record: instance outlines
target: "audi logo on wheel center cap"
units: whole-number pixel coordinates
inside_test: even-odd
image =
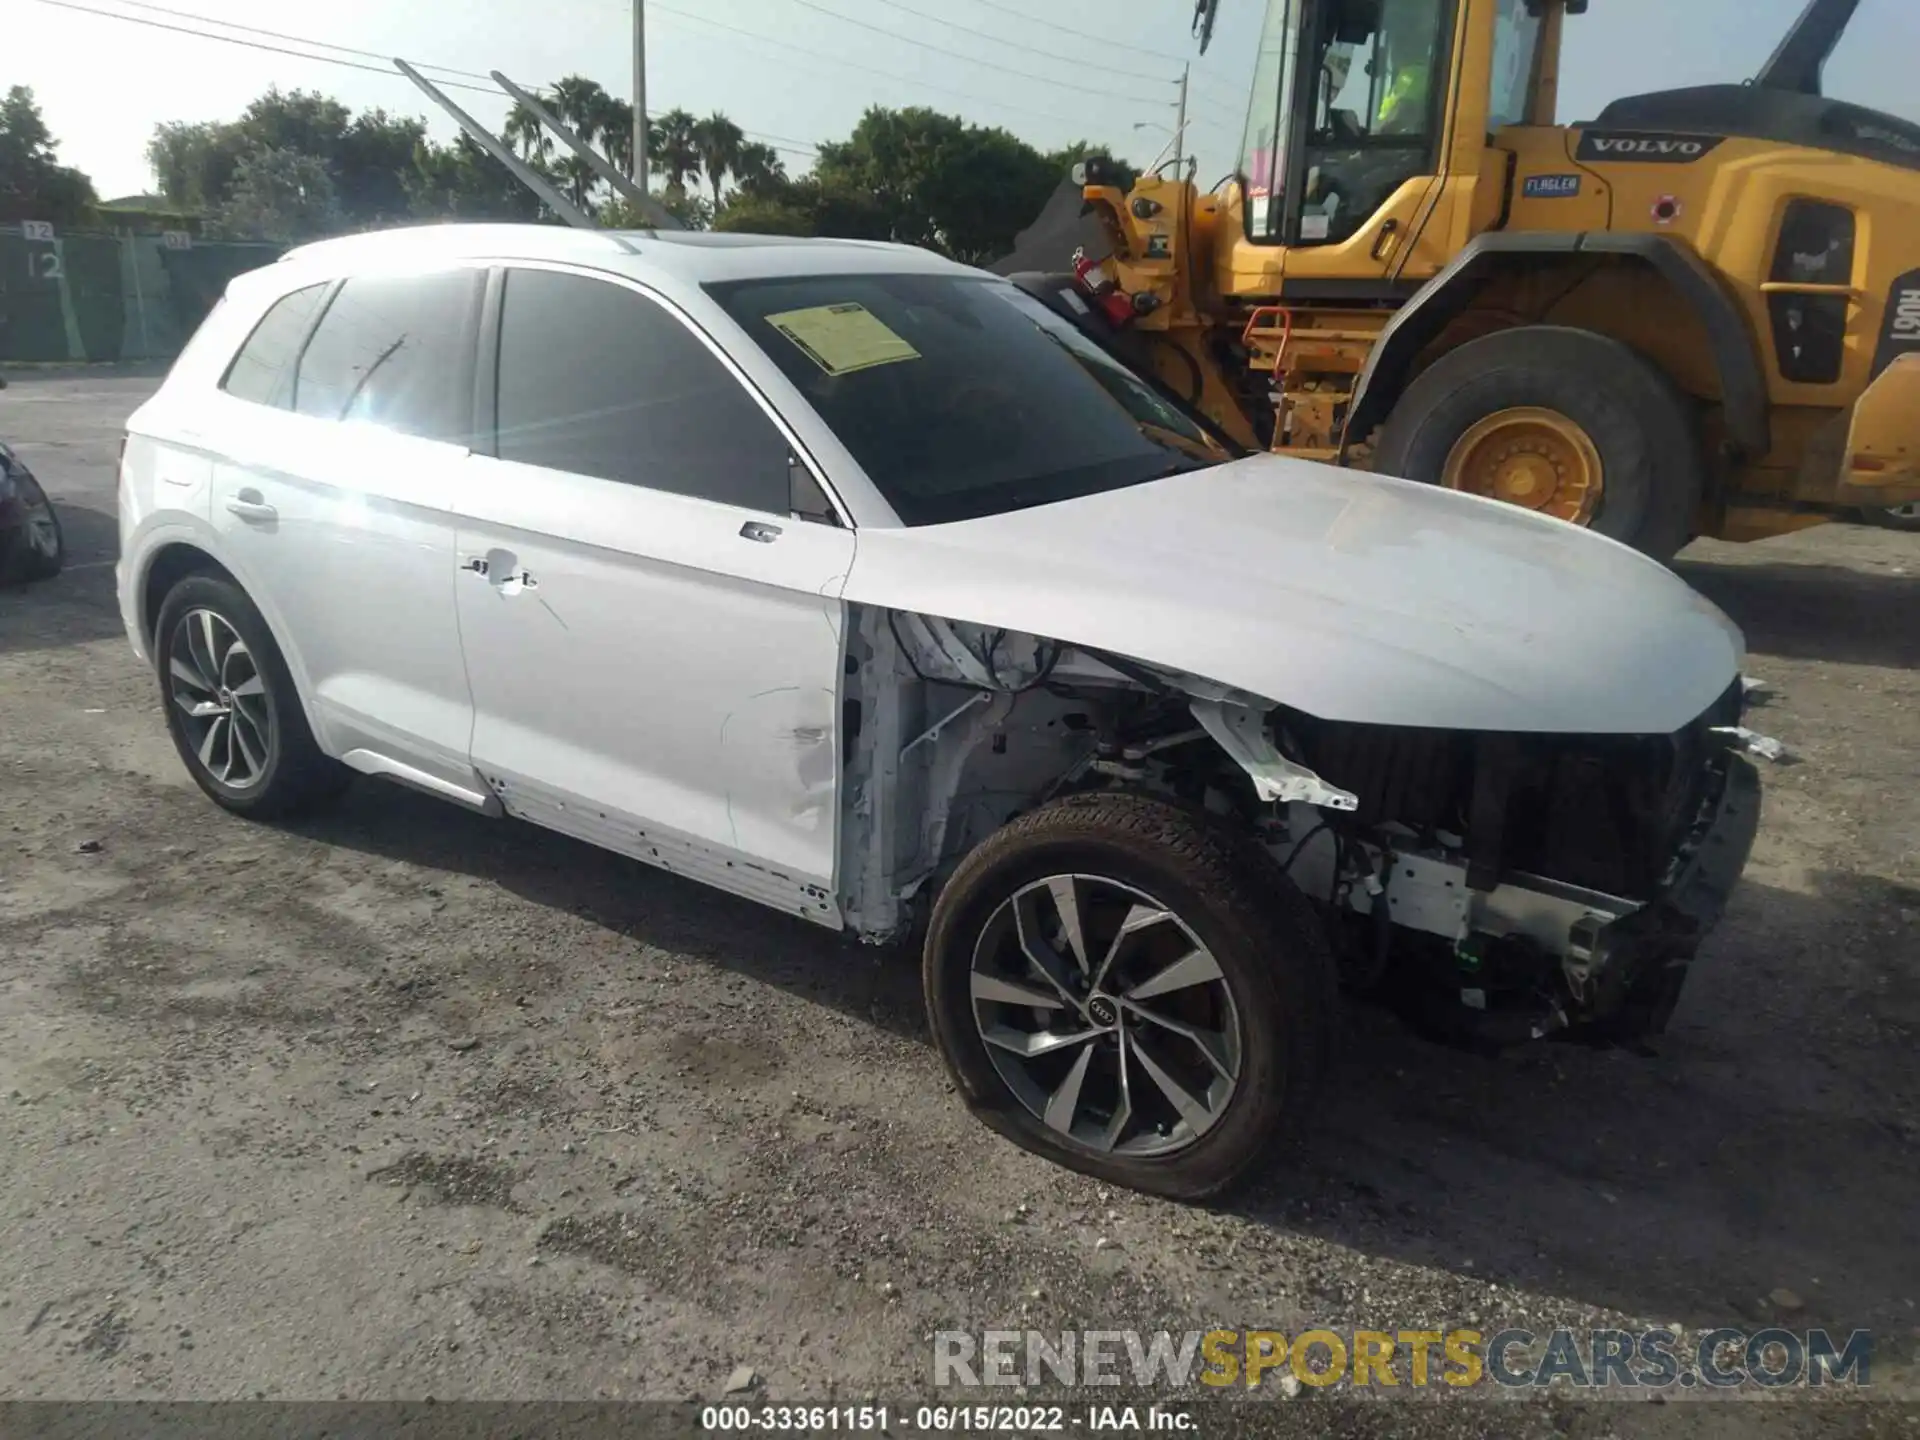
[[[1103,995],[1095,995],[1088,1003],[1088,1015],[1097,1024],[1104,1027],[1110,1027],[1118,1024],[1119,1014],[1117,1006],[1113,1000]]]

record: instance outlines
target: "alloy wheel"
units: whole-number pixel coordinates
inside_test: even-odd
[[[1556,411],[1539,407],[1516,407],[1491,414],[1470,427],[1454,445],[1446,461],[1442,482],[1448,488],[1500,500],[1581,526],[1592,524],[1605,491],[1604,466],[1597,446],[1582,426]]]
[[[274,735],[272,710],[256,660],[233,625],[213,610],[198,608],[187,611],[176,624],[170,649],[168,694],[190,746],[208,775],[229,789],[244,790],[258,784],[271,758]]]
[[[973,1016],[992,1063],[1009,1090],[1034,1117],[1064,1139],[1103,1154],[1159,1158],[1191,1147],[1224,1116],[1239,1081],[1244,1042],[1240,1017],[1214,954],[1171,909],[1134,887],[1100,876],[1063,873],[1025,884],[994,911],[975,946],[970,977]]]

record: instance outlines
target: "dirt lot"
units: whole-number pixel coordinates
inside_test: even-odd
[[[1440,1328],[1650,1323],[1872,1327],[1880,1393],[1910,1376],[1920,1315],[1920,1068],[1920,539],[1842,526],[1749,548],[1699,544],[1682,570],[1745,625],[1774,700],[1761,719],[1799,758],[1774,769],[1756,860],[1656,1056],[1546,1046],[1497,1062],[1433,1048],[1372,1012],[1356,1012],[1325,1116],[1268,1187],[1223,1212],[1186,1209],[1104,1189],[1019,1154],[961,1113],[925,1036],[912,957],[869,951],[572,842],[367,782],[326,818],[283,830],[232,820],[199,796],[167,744],[151,678],[130,656],[113,599],[113,460],[120,422],[153,382],[94,371],[21,377],[0,398],[0,428],[61,502],[73,554],[59,580],[0,598],[0,1211],[0,1396],[714,1398],[741,1364],[773,1400],[928,1397],[932,1330],[1001,1326]],[[1478,1434],[1617,1432],[1626,1409],[1465,1403],[1343,1409],[1342,1428]],[[1809,1428],[1920,1435],[1889,1407],[1636,1405],[1703,1435]],[[1330,1395],[1291,1400],[1287,1429],[1328,1423]]]

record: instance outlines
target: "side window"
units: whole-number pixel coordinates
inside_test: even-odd
[[[508,272],[500,325],[497,414],[500,458],[780,514],[790,509],[788,443],[741,383],[679,319],[646,297],[610,283],[575,275],[528,269]]]
[[[292,405],[299,413],[331,420],[356,421],[427,439],[461,441],[469,438],[478,301],[485,272],[469,268],[410,275],[374,275],[349,278],[332,300],[298,363]]]
[[[1487,128],[1489,134],[1506,127],[1524,123],[1537,66],[1542,18],[1527,7],[1526,0],[1501,0],[1496,16]]]
[[[1324,11],[1313,73],[1299,239],[1306,244],[1338,242],[1350,238],[1409,179],[1431,172],[1439,129],[1439,104],[1447,88],[1445,61],[1450,0],[1338,0]]]
[[[276,301],[257,324],[229,366],[220,387],[240,399],[267,405],[283,403],[282,381],[289,370],[326,286],[320,283],[293,292]]]

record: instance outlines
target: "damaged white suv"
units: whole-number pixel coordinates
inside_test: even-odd
[[[229,810],[263,817],[318,800],[358,771],[557,830],[835,928],[882,940],[926,924],[923,979],[933,1032],[969,1105],[1021,1145],[1125,1185],[1192,1198],[1244,1176],[1303,1103],[1333,1038],[1340,987],[1379,990],[1495,1043],[1576,1027],[1657,1030],[1747,859],[1759,813],[1758,780],[1740,750],[1742,638],[1726,618],[1664,569],[1616,543],[1494,502],[1268,456],[1237,457],[1180,407],[1018,287],[910,248],[845,242],[451,226],[326,241],[239,279],[129,430],[121,471],[119,599],[134,647],[155,666],[173,739],[198,784]]]

